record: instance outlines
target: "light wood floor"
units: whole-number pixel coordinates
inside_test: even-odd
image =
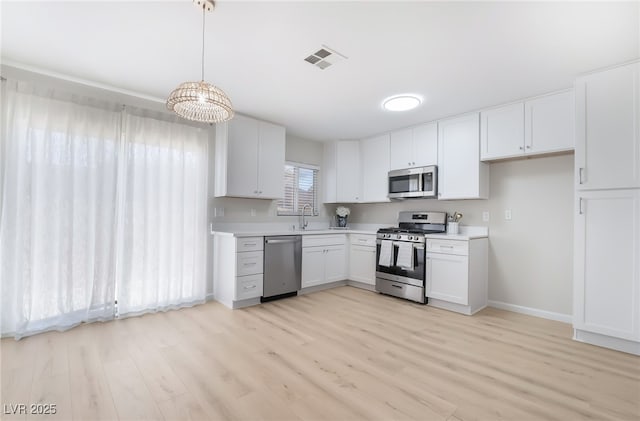
[[[572,341],[570,325],[488,308],[472,318],[349,287],[342,287],[232,312],[216,302],[177,311],[82,326],[63,333],[51,332],[21,340],[5,339],[1,340],[1,401],[3,405],[25,403],[57,404],[56,420],[123,419],[340,420],[362,419],[371,420],[523,420],[640,419],[640,358]],[[42,416],[6,416],[2,419],[47,418]]]

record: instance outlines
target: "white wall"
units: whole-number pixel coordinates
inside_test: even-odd
[[[396,225],[398,212],[402,210],[415,210],[458,211],[464,214],[460,224],[489,226],[489,300],[567,315],[572,314],[573,184],[573,155],[564,155],[495,163],[491,164],[490,200],[440,201],[434,199],[412,200],[389,203],[348,205],[352,211],[350,218],[351,223],[381,223]],[[512,221],[506,221],[503,214],[506,209],[512,209]],[[482,211],[489,211],[491,220],[487,223],[482,221]]]

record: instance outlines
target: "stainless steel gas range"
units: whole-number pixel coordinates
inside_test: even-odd
[[[399,213],[398,226],[377,230],[376,271],[376,291],[386,294],[407,299],[420,303],[426,303],[425,289],[426,233],[444,233],[446,229],[447,214],[443,212],[416,212],[404,211]]]

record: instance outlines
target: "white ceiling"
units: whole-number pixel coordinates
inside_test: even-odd
[[[226,90],[238,112],[285,125],[291,134],[314,140],[357,138],[550,91],[570,87],[575,75],[640,57],[640,2],[536,2],[532,3],[448,2],[259,2],[219,1],[214,12],[207,15],[206,80]],[[155,2],[12,2],[2,1],[2,59],[163,99],[182,81],[200,79],[201,14],[190,0]],[[384,112],[379,105],[386,96],[413,91],[425,97],[423,106],[403,114]],[[302,60],[324,43],[349,58],[323,71]]]

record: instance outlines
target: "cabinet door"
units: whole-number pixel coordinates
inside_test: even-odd
[[[302,286],[303,288],[324,283],[325,277],[325,247],[304,247],[302,250]]]
[[[433,253],[427,255],[426,262],[426,296],[432,298],[463,305],[469,305],[468,294],[468,256],[463,256]]]
[[[568,91],[531,100],[525,103],[525,154],[531,154],[546,153],[573,149],[575,145],[574,135],[575,119],[575,108],[573,91]]]
[[[258,197],[263,198],[277,199],[284,197],[284,174],[285,152],[285,129],[284,127],[264,122],[260,122],[259,127],[259,144],[258,177],[257,181],[258,191]]]
[[[322,199],[323,203],[337,203],[337,170],[336,166],[337,142],[325,142],[323,154],[323,167],[321,172],[323,175],[323,195]]]
[[[376,251],[375,247],[353,245],[351,246],[349,259],[350,271],[349,279],[372,285],[375,285],[376,255]]]
[[[329,246],[325,247],[326,252],[325,255],[325,283],[343,280],[347,278],[346,253],[345,246],[341,245],[337,246]]]
[[[409,168],[414,166],[413,161],[413,129],[405,129],[390,133],[390,170],[393,170]]]
[[[352,203],[360,201],[360,164],[359,141],[355,140],[348,141],[338,141],[336,145],[336,156],[337,198],[337,202],[346,203]]]
[[[630,340],[640,340],[640,190],[610,190],[608,191],[578,192],[576,207],[574,257],[574,328]]]
[[[443,199],[457,199],[488,198],[489,190],[489,173],[488,164],[480,163],[479,118],[478,112],[463,116],[438,122],[438,155],[439,169],[438,198]]]
[[[580,190],[611,188],[619,188],[640,187],[640,62],[585,76],[577,80],[575,86],[576,110],[576,179]]]
[[[362,194],[360,198],[362,202],[388,202],[388,180],[389,164],[390,136],[386,134],[377,137],[361,140],[360,144],[362,175],[361,173],[362,187]]]
[[[437,152],[438,144],[438,132],[437,123],[428,123],[413,128],[413,143],[412,154],[415,160],[414,166],[419,167],[423,166],[438,165],[438,157]]]
[[[524,103],[520,102],[481,112],[481,159],[486,160],[518,156],[524,154]]]
[[[258,155],[259,121],[239,115],[236,115],[232,120],[228,122],[228,140],[215,140],[218,141],[226,141],[228,150],[227,161],[226,165],[227,171],[227,196],[246,197],[258,197],[258,189],[257,185],[258,173]]]

